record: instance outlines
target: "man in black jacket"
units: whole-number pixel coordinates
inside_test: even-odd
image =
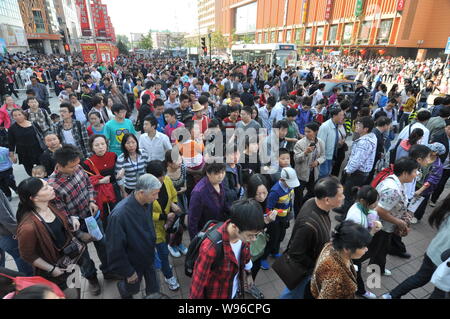
[[[438,142],[444,145],[446,149],[446,153],[440,156],[442,162],[444,166],[444,170],[440,181],[433,193],[431,197],[430,204],[431,207],[435,207],[436,203],[443,191],[447,182],[450,177],[450,159],[449,155],[450,145],[450,119],[446,120],[445,132],[441,134],[436,136],[432,141],[432,143]]]
[[[352,116],[352,120],[355,120],[357,116],[359,109],[360,109],[365,98],[369,93],[369,90],[364,86],[362,81],[357,81],[357,88],[356,88],[354,97],[353,104],[351,112]]]
[[[385,154],[385,147],[384,149],[385,142],[384,133],[389,131],[392,121],[391,119],[385,116],[380,116],[375,122],[375,127],[372,131],[375,135],[377,139],[377,145],[375,159],[373,168],[367,180],[367,181],[371,182],[374,177],[376,166],[379,160],[383,158]]]
[[[287,250],[287,253],[292,261],[299,267],[298,271],[304,274],[300,282],[295,289],[291,290],[287,288],[282,292],[280,299],[303,299],[307,292],[305,289],[310,280],[317,260],[325,244],[330,241],[331,223],[329,215],[330,211],[341,206],[344,201],[343,187],[336,177],[327,177],[318,181],[315,186],[314,191],[316,197],[311,199],[306,202],[298,213]]]
[[[156,234],[152,218],[152,204],[158,197],[159,191],[162,185],[157,178],[150,174],[144,174],[138,179],[135,190],[132,194],[117,204],[109,217],[108,225],[106,235],[108,239],[107,246],[107,253],[109,266],[109,270],[122,276],[123,280],[117,283],[118,290],[123,299],[132,299],[132,295],[139,293],[141,280],[144,277],[146,285],[146,291],[147,297],[157,295],[161,296],[160,289],[154,265],[154,259],[156,243]]]

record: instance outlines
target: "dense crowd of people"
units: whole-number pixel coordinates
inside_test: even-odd
[[[378,266],[381,276],[393,275],[386,265],[388,255],[411,258],[402,240],[423,217],[427,206],[434,207],[428,221],[438,231],[425,253],[422,268],[382,298],[400,298],[413,289],[426,285],[447,256],[450,245],[450,195],[438,203],[450,175],[450,115],[449,66],[437,58],[421,62],[400,58],[365,59],[350,56],[332,57],[302,56],[298,66],[284,68],[256,63],[205,61],[195,65],[183,59],[147,59],[132,55],[118,57],[113,65],[83,63],[79,57],[49,56],[17,54],[6,56],[0,64],[0,189],[0,267],[8,277],[0,278],[1,296],[24,298],[25,292],[15,292],[11,277],[40,275],[44,286],[57,287],[50,291],[37,288],[28,293],[36,298],[68,291],[69,265],[78,264],[92,294],[102,293],[96,271],[100,269],[105,280],[116,280],[121,298],[130,298],[140,290],[141,280],[145,280],[147,298],[168,298],[162,292],[156,270],[161,269],[166,284],[172,292],[181,288],[170,259],[184,257],[186,275],[191,276],[189,298],[242,298],[246,292],[259,300],[265,297],[254,283],[259,271],[273,268],[286,286],[280,299],[314,298],[323,299],[378,298],[364,286],[363,261]],[[356,89],[353,95],[344,95],[338,88],[326,93],[321,79],[344,79],[348,68],[355,68]],[[17,185],[12,164],[22,165],[29,176]],[[5,269],[5,251],[14,258],[18,272]],[[434,282],[436,287],[430,298],[445,298],[445,286]],[[92,242],[101,264],[96,265],[86,247]],[[12,190],[20,197],[17,213],[11,210]],[[59,111],[50,109],[50,91],[59,99]],[[330,211],[336,212],[339,223],[331,232]],[[286,251],[280,248],[291,227]],[[25,90],[26,99],[19,102],[18,89]]]

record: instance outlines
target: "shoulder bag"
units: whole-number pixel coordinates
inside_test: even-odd
[[[290,247],[293,236],[292,235],[287,248],[280,258],[275,261],[272,266],[273,269],[284,283],[289,290],[294,290],[301,282],[306,276],[308,272],[304,266],[296,262],[290,257],[288,252]],[[316,228],[311,225],[317,237],[318,233]]]
[[[62,253],[62,257],[60,257],[56,263],[56,266],[65,269],[72,265],[77,264],[82,255],[86,249],[86,245],[79,240],[73,235],[71,239],[67,245],[61,249],[55,248]],[[51,229],[40,215],[36,212],[34,212],[35,216],[40,220],[50,235],[54,243],[56,242],[56,237]],[[60,218],[56,215],[55,213],[55,218]],[[61,219],[60,221],[62,224],[63,222]]]

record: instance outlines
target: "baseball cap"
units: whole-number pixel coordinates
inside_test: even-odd
[[[282,169],[280,178],[284,180],[288,186],[288,187],[293,188],[300,186],[300,183],[297,176],[296,172],[293,168],[289,167],[286,167]]]
[[[266,85],[265,84],[264,89],[270,88],[270,85]]]

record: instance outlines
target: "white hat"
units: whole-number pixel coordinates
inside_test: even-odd
[[[284,180],[288,186],[288,187],[293,188],[300,186],[300,183],[297,176],[296,172],[293,168],[289,167],[286,167],[282,169],[280,178]]]
[[[271,88],[270,85],[266,85],[265,84],[264,89]]]

